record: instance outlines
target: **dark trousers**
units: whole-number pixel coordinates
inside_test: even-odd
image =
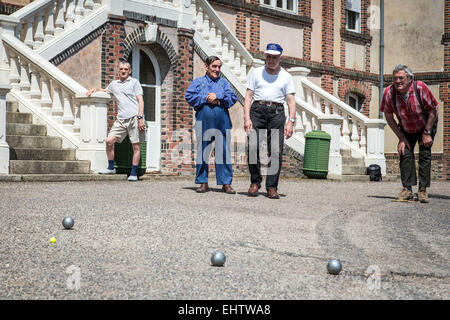
[[[414,150],[417,141],[419,145],[419,187],[429,187],[431,178],[431,146],[425,148],[422,143],[422,132],[414,133],[408,133],[401,129],[408,142],[412,150],[405,148],[405,154],[400,156],[400,164],[401,178],[403,186],[406,187],[417,185],[417,181]],[[434,140],[435,130],[432,130],[431,136]]]
[[[251,183],[262,183],[260,153],[263,141],[267,140],[267,152],[268,160],[266,183],[266,189],[277,189],[281,169],[284,141],[284,129],[286,117],[284,111],[284,106],[268,106],[259,104],[255,102],[251,105],[250,116],[253,126],[253,130],[248,139],[249,143],[248,156],[248,164],[251,177]]]

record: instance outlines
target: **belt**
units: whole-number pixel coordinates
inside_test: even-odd
[[[261,105],[270,106],[283,106],[283,103],[279,103],[271,101],[265,101],[261,100],[259,101],[255,101],[255,103],[257,103]]]

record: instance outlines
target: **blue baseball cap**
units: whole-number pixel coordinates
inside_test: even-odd
[[[266,51],[263,53],[273,55],[278,55],[282,54],[283,50],[281,46],[279,44],[273,43],[269,43],[268,45],[267,43]]]

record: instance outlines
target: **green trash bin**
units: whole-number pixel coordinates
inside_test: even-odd
[[[126,174],[129,176],[131,172],[133,155],[132,145],[128,136],[128,134],[121,143],[115,143],[114,152],[114,166],[116,169],[116,173],[121,174]],[[140,161],[137,172],[137,176],[141,176],[145,174],[146,170],[146,147],[147,143],[147,141],[140,142]]]
[[[323,131],[311,131],[306,134],[305,139],[304,161],[303,166],[303,171],[306,176],[310,178],[321,179],[325,179],[328,173],[329,154],[331,137],[329,134]]]

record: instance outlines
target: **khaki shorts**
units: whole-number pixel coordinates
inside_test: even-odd
[[[146,130],[140,131],[138,127],[138,121],[137,116],[127,119],[117,119],[114,123],[108,135],[109,138],[113,136],[119,138],[119,142],[122,142],[127,135],[128,135],[131,143],[136,143],[145,141]]]

